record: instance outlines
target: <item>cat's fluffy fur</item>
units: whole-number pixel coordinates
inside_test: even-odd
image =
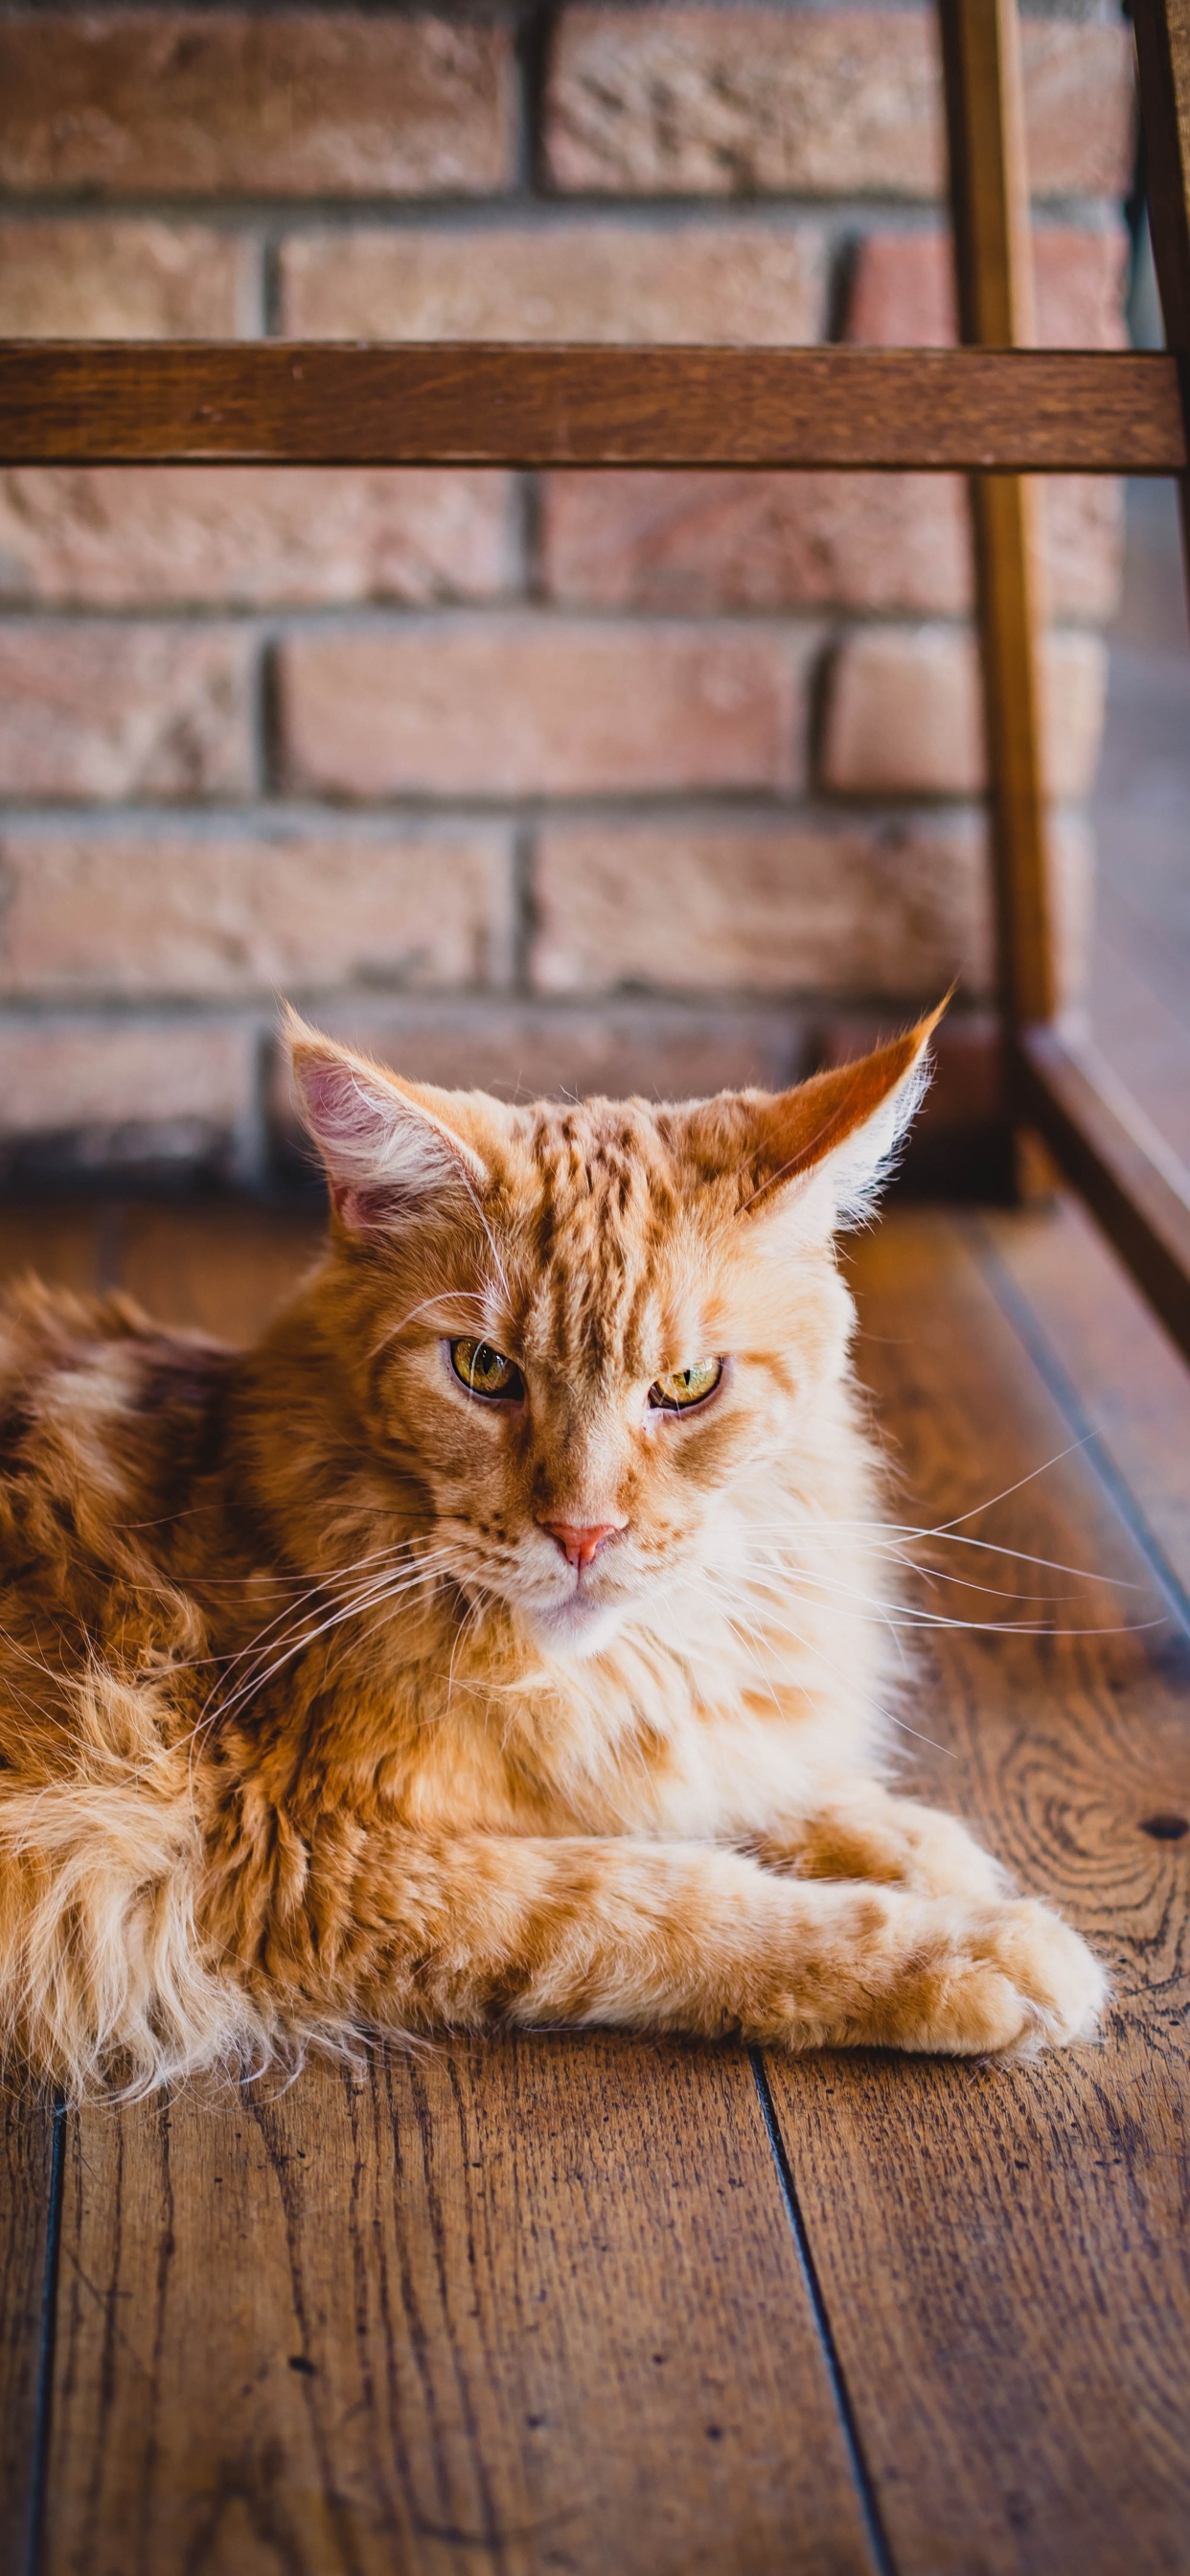
[[[378,2031],[606,2022],[792,2045],[876,2043],[937,2052],[1009,2051],[1087,2031],[1102,1997],[1101,1972],[1076,1936],[1040,1904],[1015,1899],[957,1821],[890,1795],[881,1784],[880,1554],[869,1534],[880,1484],[848,1374],[851,1304],[831,1253],[836,1222],[865,1203],[912,1106],[929,1024],[862,1064],[775,1098],[751,1092],[672,1109],[603,1101],[524,1108],[410,1086],[294,1025],[297,1080],[331,1183],[328,1255],[255,1347],[244,1353],[156,1326],[122,1297],[85,1302],[26,1284],[0,1320],[0,2022],[7,2051],[70,2092],[152,2085]],[[524,1401],[485,1403],[451,1373],[450,1339],[471,1335],[520,1364]],[[657,1376],[713,1354],[726,1360],[719,1392],[684,1416],[649,1406]],[[594,1563],[576,1571],[544,1523],[611,1526]]]

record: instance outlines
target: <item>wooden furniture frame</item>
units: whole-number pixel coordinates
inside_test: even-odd
[[[1169,354],[1036,351],[1016,0],[939,0],[962,343],[956,351],[771,350],[443,345],[10,343],[0,347],[0,463],[247,462],[963,470],[971,477],[1003,1013],[1014,1115],[1040,1129],[1185,1353],[1190,1357],[1190,1194],[1180,1165],[1093,1048],[1061,1025],[1039,734],[1031,475],[1069,471],[1177,475],[1190,551],[1190,0],[1132,0],[1156,257]]]

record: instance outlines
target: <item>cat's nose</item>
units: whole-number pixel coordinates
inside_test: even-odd
[[[567,1563],[581,1571],[591,1563],[606,1540],[624,1524],[600,1524],[580,1526],[562,1522],[548,1521],[540,1524],[564,1552]]]

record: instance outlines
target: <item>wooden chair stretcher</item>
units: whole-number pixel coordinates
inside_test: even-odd
[[[1190,1194],[1177,1161],[1091,1046],[1064,1028],[1059,1015],[1038,708],[1031,475],[1074,472],[1176,475],[1190,555],[1190,0],[1132,0],[1155,251],[1169,354],[1053,352],[1036,350],[1016,0],[939,0],[961,340],[958,350],[539,347],[454,345],[0,343],[0,463],[273,463],[965,470],[971,482],[998,936],[998,975],[1015,1115],[1041,1130],[1185,1354],[1190,1358]]]

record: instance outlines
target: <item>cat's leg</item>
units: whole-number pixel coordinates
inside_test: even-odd
[[[807,1801],[803,1812],[784,1817],[769,1831],[748,1837],[744,1847],[768,1869],[810,1879],[851,1879],[933,1893],[993,1898],[1008,1892],[1008,1876],[956,1816],[892,1794],[877,1782],[860,1778],[830,1784]]]
[[[302,1914],[320,1930],[307,1955],[308,2002],[383,2027],[606,2024],[803,2047],[870,2044],[955,2054],[1014,2051],[1071,2039],[1091,2029],[1105,1989],[1102,1973],[1076,1934],[1032,1902],[924,1897],[897,1888],[808,1882],[770,1874],[742,1854],[710,1847],[590,1839],[472,1836],[427,1843],[405,1832],[369,1833],[349,1884],[319,1889],[317,1861]],[[281,1984],[296,1968],[291,1917],[273,1957]]]

